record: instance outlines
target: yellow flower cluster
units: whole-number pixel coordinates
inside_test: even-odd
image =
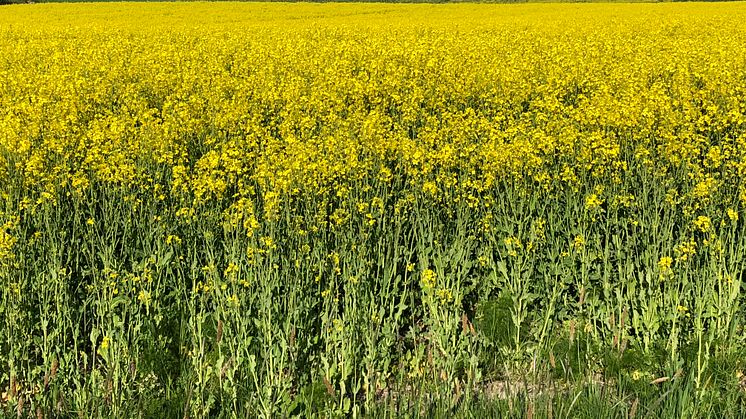
[[[424,269],[421,274],[421,281],[423,288],[427,289],[431,289],[435,286],[436,282],[437,275],[433,270],[429,269]]]
[[[12,231],[14,227],[14,221],[9,221],[2,224],[0,224],[0,267],[5,263],[9,262],[14,256],[13,250],[16,240],[16,238],[12,235]]]
[[[740,77],[746,64],[746,38],[739,26],[746,9],[743,5],[661,5],[654,14],[640,12],[642,5],[590,5],[572,13],[564,6],[527,6],[518,17],[508,9],[483,5],[430,7],[394,5],[232,5],[229,11],[204,4],[127,5],[124,15],[119,5],[86,5],[86,16],[76,19],[77,5],[44,5],[24,12],[14,9],[0,11],[0,77],[0,179],[5,193],[20,195],[32,205],[55,202],[66,195],[84,196],[93,187],[105,185],[167,200],[185,214],[211,201],[233,201],[225,213],[226,225],[253,233],[260,219],[273,220],[282,208],[303,193],[345,198],[357,183],[399,184],[437,201],[489,207],[493,199],[487,192],[503,181],[534,183],[544,190],[578,189],[581,184],[620,184],[633,164],[664,176],[686,164],[691,179],[677,192],[693,214],[746,172],[745,95]],[[589,211],[600,207],[608,197],[593,193],[584,201]],[[333,218],[340,225],[346,220],[342,208]],[[369,225],[377,223],[371,206]],[[617,15],[625,24],[611,24]]]

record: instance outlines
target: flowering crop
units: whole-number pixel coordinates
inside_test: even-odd
[[[700,401],[732,383],[716,374],[725,363],[731,382],[745,366],[743,275],[746,261],[743,210],[746,205],[746,11],[744,4],[555,5],[149,4],[109,4],[9,6],[0,9],[0,326],[0,410],[95,416],[159,415],[165,410],[201,417],[229,412],[245,416],[354,415],[373,411],[384,395],[411,394],[415,382],[427,387],[426,398],[453,408],[469,402],[495,376],[515,378],[520,370],[565,380],[571,364],[590,377],[617,367],[619,379],[635,382],[646,376],[686,377]],[[586,348],[580,362],[558,342]]]

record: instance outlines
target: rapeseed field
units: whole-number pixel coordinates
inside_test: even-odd
[[[746,417],[746,287],[746,4],[446,5],[203,3],[111,3],[101,4],[3,6],[0,10],[0,416],[5,417],[524,417]]]

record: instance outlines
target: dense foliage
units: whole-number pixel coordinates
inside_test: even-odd
[[[8,415],[145,417],[452,414],[493,405],[490,415],[574,415],[586,408],[590,415],[746,416],[743,373],[746,165],[746,6],[741,4],[454,6],[211,4],[49,5],[0,9],[0,410]]]

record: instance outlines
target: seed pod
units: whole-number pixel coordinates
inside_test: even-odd
[[[460,382],[460,380],[456,379],[455,382],[455,388],[454,397],[453,401],[454,405],[457,404],[461,397],[462,393]]]
[[[59,364],[56,358],[55,358],[52,363],[50,370],[45,374],[44,379],[44,389],[46,392],[49,388],[49,385],[51,381],[55,376],[56,375]]]
[[[23,410],[24,404],[24,400],[23,396],[20,396],[18,400],[18,403],[16,407],[17,415],[18,418],[21,418],[23,414],[24,408]]]
[[[223,332],[223,324],[222,320],[218,320],[216,335],[216,343],[219,344],[221,343]]]
[[[234,358],[232,357],[230,358],[229,358],[227,362],[225,362],[221,368],[220,373],[219,375],[221,379],[225,376],[225,374],[230,367],[231,367],[233,362],[234,362]]]
[[[637,398],[635,398],[630,407],[629,414],[628,412],[628,417],[631,419],[636,417],[637,409],[638,409],[639,399]]]
[[[50,373],[52,380],[56,376],[59,366],[59,361],[55,358],[52,363],[51,369],[51,373]]]
[[[326,388],[328,394],[333,397],[336,397],[336,394],[334,388],[331,383],[327,377],[324,377],[323,379],[323,383]]]

